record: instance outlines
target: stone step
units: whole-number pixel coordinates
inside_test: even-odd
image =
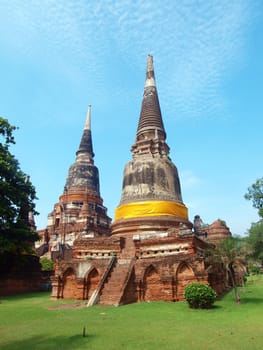
[[[104,287],[100,296],[100,304],[109,305],[118,305],[122,296],[123,287],[125,282],[126,282],[127,275],[128,275],[131,262],[131,261],[130,257],[126,259],[118,259],[117,263],[110,275],[109,280],[105,283]]]
[[[118,283],[117,285],[117,283],[113,283],[106,286],[104,288],[102,292],[102,295],[104,291],[113,290],[113,289],[120,290],[123,282],[125,281],[123,279],[122,283]]]
[[[110,294],[114,294],[112,293],[117,292],[115,293],[120,292],[121,288],[120,285],[118,286],[111,286],[110,290]],[[104,294],[102,291],[102,295],[106,294],[106,290]]]

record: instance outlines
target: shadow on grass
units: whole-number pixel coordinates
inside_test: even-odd
[[[241,304],[251,304],[258,305],[263,304],[263,300],[262,298],[250,297],[244,297],[246,296],[242,297],[241,295]]]
[[[219,305],[216,304],[212,305],[211,309],[214,310],[218,309],[222,309],[222,305]]]
[[[81,334],[70,336],[66,336],[48,337],[43,335],[31,337],[31,338],[12,341],[6,344],[1,344],[0,341],[0,346],[1,350],[26,350],[30,349],[37,350],[52,350],[57,349],[55,350],[64,349],[62,350],[87,349],[90,339],[94,339],[95,335],[88,335],[84,337]]]
[[[19,300],[19,301],[24,299],[39,298],[47,297],[51,295],[51,293],[49,292],[42,292],[43,291],[39,292],[25,293],[11,295],[5,296],[1,296],[1,301],[8,300],[12,300],[16,301]]]
[[[210,307],[208,308],[190,308],[188,305],[188,310],[193,310],[208,312],[206,311],[217,310],[222,309],[222,306],[220,305],[215,304]]]

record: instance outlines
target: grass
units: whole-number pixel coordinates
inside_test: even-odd
[[[210,310],[197,310],[189,309],[187,303],[171,303],[159,302],[132,304],[120,307],[106,307],[96,306],[91,308],[61,307],[74,302],[65,300],[51,301],[48,293],[29,294],[2,298],[0,305],[0,350],[55,350],[59,349],[68,350],[96,349],[111,350],[125,349],[140,350],[155,349],[206,350],[210,349],[237,350],[249,349],[254,350],[263,348],[263,276],[258,276],[249,280],[246,287],[240,289],[241,301],[240,305],[235,304],[233,292],[229,293],[216,303],[214,308]],[[86,337],[83,337],[83,327],[86,327]]]

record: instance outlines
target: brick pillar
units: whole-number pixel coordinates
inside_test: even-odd
[[[164,301],[174,301],[173,283],[173,282],[172,278],[167,278],[163,280],[163,286],[164,294],[163,292]]]
[[[144,292],[143,289],[143,284],[141,280],[137,281],[136,282],[136,286],[137,300],[138,302],[142,302],[144,300],[143,297]]]
[[[76,287],[74,299],[84,299],[84,279],[82,278],[76,278]]]
[[[63,289],[63,284],[61,278],[58,276],[51,276],[50,281],[51,279],[52,286],[51,299],[58,299],[63,297],[63,293],[62,295]]]

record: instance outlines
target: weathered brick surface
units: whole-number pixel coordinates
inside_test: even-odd
[[[39,275],[37,276],[31,275],[27,278],[19,276],[13,275],[9,277],[11,278],[3,278],[5,279],[0,278],[0,296],[12,295],[17,294],[32,292],[35,292],[40,290],[40,280]]]
[[[81,261],[77,260],[73,260],[69,262],[65,261],[58,261],[55,267],[55,276],[51,277],[52,285],[52,298],[57,299],[57,298],[74,299],[89,299],[93,292],[96,288],[99,282],[102,275],[107,268],[109,261],[109,259],[102,258],[104,259],[89,259],[91,260],[84,259]]]
[[[41,268],[38,257],[34,255],[23,255],[8,253],[0,255],[0,295],[7,295],[38,291],[40,290]]]
[[[162,300],[167,301],[179,301],[184,299],[183,293],[187,284],[194,282],[210,283],[220,295],[225,290],[223,278],[220,270],[215,270],[213,274],[208,275],[205,269],[203,253],[207,243],[193,235],[184,237],[173,234],[165,237],[159,237],[137,240],[132,239],[133,235],[127,234],[120,238],[115,237],[114,245],[109,238],[98,237],[91,240],[76,242],[75,246],[77,250],[81,248],[82,252],[94,250],[96,258],[90,258],[84,254],[74,259],[70,262],[59,262],[56,269],[56,275],[53,279],[53,287],[52,296],[75,299],[89,299],[93,291],[97,288],[102,277],[107,268],[110,257],[96,255],[95,248],[101,251],[112,248],[111,255],[115,254],[117,261],[107,277],[101,291],[99,299],[101,304],[116,305],[134,302]]]
[[[131,259],[120,259],[112,271],[110,277],[105,284],[100,297],[100,303],[107,305],[118,305],[120,304],[124,294],[127,281],[129,277],[130,269],[132,268],[131,263]],[[129,298],[127,295],[127,299],[131,298],[131,295]]]

